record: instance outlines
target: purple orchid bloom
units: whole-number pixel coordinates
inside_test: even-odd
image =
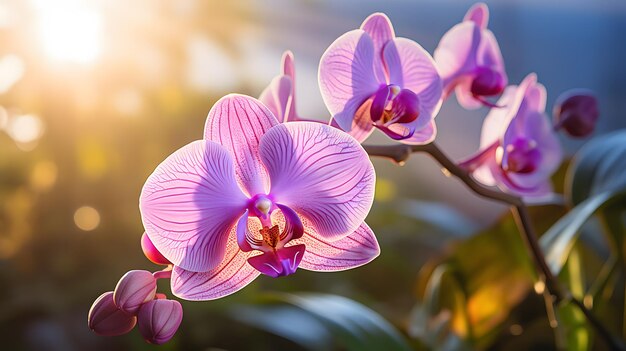
[[[478,3],[471,7],[465,16],[463,22],[452,27],[442,38],[434,53],[434,58],[443,80],[444,98],[447,98],[455,89],[458,102],[467,109],[475,109],[483,105],[498,107],[485,99],[485,97],[498,95],[502,93],[508,81],[500,48],[492,32],[487,28],[489,16],[488,7],[483,3]]]
[[[274,78],[271,82],[261,94],[259,99],[274,115],[280,122],[297,121],[303,120],[298,116],[296,111],[295,90],[295,65],[293,53],[290,51],[284,51],[281,61],[281,74]]]
[[[247,96],[231,94],[219,100],[209,112],[203,140],[192,142],[175,152],[159,165],[144,185],[140,200],[140,209],[147,236],[162,255],[174,265],[171,282],[172,292],[180,298],[191,300],[212,300],[231,294],[247,285],[261,273],[274,277],[292,274],[298,267],[316,271],[335,271],[353,268],[369,262],[380,254],[378,244],[372,230],[363,222],[373,202],[375,173],[367,154],[358,142],[348,135],[325,124],[308,122],[292,122],[281,124],[271,112],[258,100]]]
[[[504,191],[518,195],[528,200],[539,201],[544,198],[551,197],[552,191],[550,177],[560,165],[562,158],[561,148],[556,134],[545,112],[546,94],[544,86],[538,83],[535,74],[529,74],[519,86],[510,86],[506,88],[498,104],[506,107],[491,110],[484,122],[481,136],[480,151],[473,157],[461,163],[461,166],[473,171],[475,178],[486,185],[496,185]]]
[[[433,59],[419,44],[408,39],[396,37],[391,23],[387,16],[381,13],[375,13],[366,18],[360,29],[351,31],[338,38],[326,51],[322,56],[319,68],[319,83],[323,99],[333,118],[333,124],[352,135],[360,142],[366,139],[372,132],[375,127],[394,139],[407,144],[424,144],[433,140],[436,134],[434,119],[441,106],[442,84]]]

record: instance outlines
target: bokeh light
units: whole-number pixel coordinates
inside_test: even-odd
[[[100,215],[98,211],[94,208],[89,206],[84,206],[77,209],[74,214],[74,222],[76,226],[80,229],[84,231],[91,231],[95,229],[99,226],[100,222]]]
[[[8,54],[0,59],[0,94],[6,93],[13,85],[21,79],[25,71],[25,67],[23,62],[21,58],[16,55],[12,54]]]
[[[12,117],[10,118],[7,127],[7,132],[16,143],[20,149],[27,151],[33,150],[37,143],[37,140],[44,134],[44,125],[41,119],[37,115],[31,114],[25,114]]]
[[[46,53],[51,59],[80,63],[87,63],[92,61],[100,54],[102,35],[102,19],[100,14],[95,10],[87,6],[86,1],[70,0],[55,1],[41,0],[34,0],[33,3],[38,12],[41,39]]]
[[[31,185],[34,190],[42,192],[50,189],[55,183],[57,179],[57,174],[58,170],[56,164],[51,161],[41,161],[36,163],[31,173],[30,179]]]

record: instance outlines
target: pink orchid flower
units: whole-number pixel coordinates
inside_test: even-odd
[[[363,222],[373,202],[375,173],[367,154],[358,142],[348,135],[325,124],[308,122],[292,122],[281,124],[263,104],[254,98],[233,94],[220,99],[209,112],[205,128],[204,140],[192,142],[175,152],[159,165],[144,185],[140,200],[140,209],[147,236],[162,255],[174,265],[171,282],[172,292],[180,298],[191,300],[212,300],[228,295],[244,287],[262,273],[274,277],[292,274],[298,267],[316,271],[335,271],[353,268],[369,262],[380,254],[378,244],[372,230]]]
[[[295,90],[295,66],[293,53],[290,51],[284,51],[281,61],[281,74],[274,78],[268,86],[261,94],[259,99],[274,115],[280,122],[296,121],[303,120],[298,116],[296,111]]]
[[[487,101],[485,97],[499,95],[507,84],[507,77],[501,52],[494,35],[487,27],[489,16],[488,7],[482,3],[477,3],[466,14],[463,22],[452,27],[442,38],[434,53],[434,58],[443,80],[444,98],[448,97],[452,91],[456,91],[457,99],[462,106],[468,109],[475,109],[483,105],[493,107],[497,106]]]
[[[442,84],[432,57],[417,43],[408,39],[396,37],[391,23],[387,16],[381,13],[376,13],[369,16],[358,29],[348,32],[337,39],[322,56],[319,68],[319,83],[323,99],[332,116],[335,125],[354,136],[360,142],[364,140],[377,128],[392,138],[407,144],[423,144],[432,141],[436,134],[434,119],[441,106]]]
[[[497,103],[505,107],[491,110],[484,121],[481,137],[480,150],[477,155],[460,164],[466,168],[474,171],[475,178],[486,185],[496,185],[504,191],[521,196],[526,199],[538,200],[550,197],[552,190],[550,178],[561,163],[562,154],[558,138],[545,112],[546,94],[544,86],[538,83],[535,74],[529,74],[519,86],[508,86]]]

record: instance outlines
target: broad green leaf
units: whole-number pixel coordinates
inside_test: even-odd
[[[422,302],[417,305],[412,312],[409,327],[409,335],[419,339],[434,350],[469,350],[470,348],[467,342],[469,331],[469,323],[466,308],[466,299],[459,283],[448,265],[443,264],[436,267],[428,281]]]
[[[285,294],[277,297],[278,303],[270,306],[250,306],[234,310],[233,317],[241,321],[275,334],[282,336],[312,350],[329,349],[331,345],[341,345],[340,349],[365,351],[372,350],[399,350],[403,351],[411,349],[405,338],[388,322],[381,316],[369,308],[353,300],[336,295],[312,294]]]
[[[545,255],[546,260],[552,272],[556,275],[558,275],[571,250],[583,224],[597,211],[614,204],[623,204],[626,200],[626,190],[619,191],[615,190],[608,190],[582,202],[556,222],[540,239],[540,244]]]
[[[426,335],[430,332],[442,332],[437,328],[448,328],[450,333],[443,335],[455,335],[461,338],[463,342],[478,350],[490,347],[504,329],[509,327],[505,324],[512,309],[523,300],[532,286],[534,270],[523,242],[511,214],[506,214],[503,219],[491,228],[461,242],[457,242],[448,252],[445,257],[441,257],[425,266],[418,283],[420,301],[415,310],[412,321],[422,325],[411,325],[409,329],[414,336]],[[562,213],[559,207],[549,207],[533,208],[531,212],[538,228],[546,228],[546,221],[552,221]],[[454,308],[455,304],[461,304],[465,307],[461,309]],[[430,310],[430,321],[426,317]],[[429,329],[427,320],[432,324]],[[430,305],[439,306],[439,310]]]
[[[566,196],[573,205],[577,205],[589,197],[606,191],[626,188],[626,130],[621,130],[609,134],[594,138],[583,147],[575,156],[567,172],[565,192]]]

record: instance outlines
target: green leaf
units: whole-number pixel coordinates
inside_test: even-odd
[[[571,204],[576,205],[582,202],[589,197],[606,191],[626,188],[626,176],[623,175],[626,171],[626,130],[621,130],[609,134],[594,138],[583,147],[575,156],[567,172],[565,192]]]
[[[566,261],[583,224],[597,211],[614,204],[626,204],[626,190],[619,191],[614,189],[603,192],[580,203],[555,223],[540,239],[540,244],[545,255],[546,260],[552,272],[557,276]]]
[[[556,307],[556,315],[560,327],[556,329],[557,335],[557,340],[562,349],[573,351],[586,351],[590,349],[592,332],[582,311],[570,302],[566,300]],[[578,299],[583,299],[585,285],[580,256],[577,250],[574,249],[569,256],[567,263],[559,276],[563,282],[567,284],[572,295]]]
[[[446,256],[438,258],[423,268],[418,284],[421,300],[415,310],[410,328],[411,334],[417,336],[431,347],[435,346],[421,337],[430,333],[441,335],[456,335],[464,343],[477,350],[489,348],[507,327],[505,323],[511,312],[525,297],[532,286],[534,270],[512,216],[508,213],[493,227],[461,242],[457,242],[447,252]],[[540,228],[546,220],[551,221],[562,213],[559,207],[539,207],[537,219],[541,218]],[[446,350],[439,342],[440,349]],[[463,308],[455,307],[463,304]],[[428,316],[427,311],[432,311]],[[447,349],[457,350],[451,347]]]
[[[278,303],[273,306],[248,306],[234,310],[233,317],[241,321],[289,339],[310,350],[332,349],[331,345],[341,344],[341,349],[354,350],[388,350],[392,351],[399,350],[403,351],[411,349],[405,338],[388,322],[381,316],[369,308],[353,300],[336,295],[312,294],[286,294],[277,296]]]
[[[469,322],[466,307],[466,298],[461,286],[449,265],[443,264],[436,267],[428,281],[422,302],[413,309],[409,326],[409,334],[413,337],[418,338],[434,350],[470,350],[470,346],[466,340],[471,339]]]

